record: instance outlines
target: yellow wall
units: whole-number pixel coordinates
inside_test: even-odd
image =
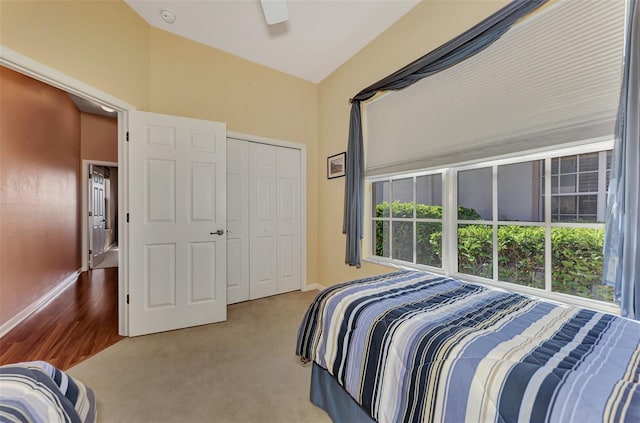
[[[505,5],[509,1],[437,1],[425,0],[319,84],[318,101],[318,136],[320,171],[318,190],[318,217],[319,251],[318,282],[326,286],[352,279],[387,272],[390,268],[364,262],[362,268],[358,269],[344,265],[345,237],[342,233],[342,206],[344,202],[344,178],[327,180],[324,165],[326,157],[346,150],[348,133],[350,108],[348,99],[364,88],[430,51],[469,28]]]
[[[122,1],[75,0],[71,1],[0,0],[0,44],[28,57],[142,109],[148,108],[149,90],[148,78],[149,72],[149,28],[145,21]]]
[[[317,177],[318,173],[317,138],[317,85],[276,71],[186,39],[151,27],[122,1],[76,0],[70,1],[0,0],[0,44],[28,57],[144,110],[226,122],[229,130],[305,144],[307,148],[307,272],[309,285],[317,282]]]
[[[326,180],[326,157],[346,150],[349,109],[348,99],[358,91],[445,42],[492,13],[508,1],[462,0],[424,1],[318,85],[292,77],[183,38],[150,27],[123,2],[86,0],[62,1],[0,0],[0,44],[145,110],[227,122],[230,130],[306,144],[308,148],[308,174],[307,191],[308,283],[331,284],[388,270],[381,266],[366,264],[359,270],[344,265],[344,236],[341,232],[344,178]]]
[[[316,283],[317,267],[317,163],[317,85],[259,65],[190,40],[152,27],[150,33],[150,110],[156,112],[226,122],[228,130],[265,137],[305,144],[307,148],[307,280],[309,284]]]

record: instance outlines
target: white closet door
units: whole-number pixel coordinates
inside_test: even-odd
[[[249,143],[249,171],[250,233],[250,299],[254,299],[277,294],[277,271],[276,267],[277,241],[277,155],[276,147],[255,143]]]
[[[227,298],[228,304],[249,300],[249,262],[250,258],[249,237],[249,142],[229,138],[227,145]]]
[[[300,229],[300,151],[289,148],[277,148],[277,178],[278,182],[277,225],[277,293],[282,293],[300,289],[300,264],[301,260]]]

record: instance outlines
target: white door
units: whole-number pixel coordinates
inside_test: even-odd
[[[228,304],[301,289],[301,262],[303,249],[301,243],[301,155],[300,150],[233,139],[228,139],[227,169],[228,181],[228,258],[227,262],[228,280]]]
[[[276,266],[277,228],[277,213],[276,192],[277,186],[276,147],[255,143],[249,143],[249,162],[250,242],[250,299],[254,299],[277,294],[277,270]]]
[[[249,300],[249,195],[249,142],[229,139],[227,146],[227,303],[231,304],[243,301]]]
[[[90,165],[89,173],[90,177],[89,189],[90,193],[89,202],[89,217],[90,237],[90,258],[89,267],[92,269],[104,260],[105,236],[105,190],[104,169],[99,166]]]
[[[301,289],[301,282],[300,266],[301,260],[300,229],[301,225],[300,210],[300,180],[301,174],[300,151],[289,148],[277,148],[277,179],[278,183],[277,196],[278,200],[277,205],[277,294]]]
[[[131,336],[182,328],[226,320],[226,125],[221,123],[142,112],[131,112],[129,116],[129,264],[129,332]]]

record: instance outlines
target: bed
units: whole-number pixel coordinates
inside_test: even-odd
[[[312,362],[311,401],[325,410],[335,422],[485,422],[640,422],[640,323],[613,315],[556,303],[424,272],[404,270],[333,286],[321,291],[307,310],[298,333],[296,352],[303,362]]]
[[[50,423],[59,422],[88,423],[96,421],[96,403],[93,391],[85,385],[45,361],[34,361],[0,366],[0,422],[45,422]]]

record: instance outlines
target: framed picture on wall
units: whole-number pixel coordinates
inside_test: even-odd
[[[331,179],[340,177],[345,176],[346,166],[346,151],[338,154],[328,157],[327,162],[327,178]]]

